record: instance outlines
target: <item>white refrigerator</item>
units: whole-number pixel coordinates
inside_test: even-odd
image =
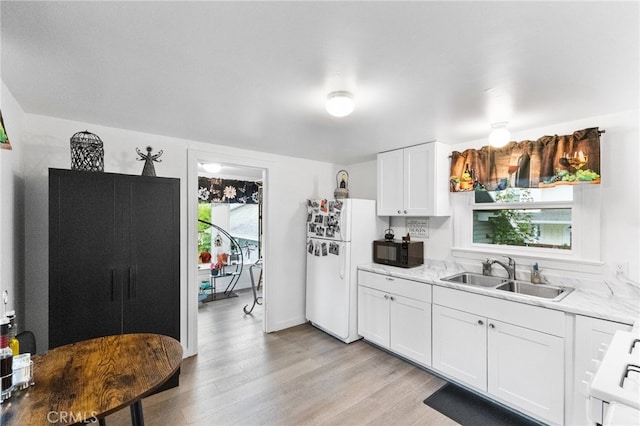
[[[316,327],[347,343],[352,342],[361,338],[357,332],[357,265],[372,262],[372,244],[374,240],[382,238],[385,226],[384,221],[376,215],[376,200],[348,199],[333,200],[327,199],[307,200],[307,257],[306,280],[306,318]]]

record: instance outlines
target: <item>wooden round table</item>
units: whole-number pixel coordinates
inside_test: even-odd
[[[144,425],[141,399],[153,392],[177,372],[182,360],[182,348],[179,342],[171,337],[154,334],[124,334],[93,339],[55,348],[42,355],[33,356],[35,384],[23,391],[15,392],[12,398],[2,403],[2,425],[47,425],[52,424],[67,425],[99,419],[102,425],[104,417],[127,406],[131,407],[132,425]]]

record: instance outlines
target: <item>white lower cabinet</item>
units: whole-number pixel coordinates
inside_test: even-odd
[[[390,297],[390,349],[395,352],[405,357],[425,365],[431,365],[431,305],[432,304],[392,294]]]
[[[358,333],[371,342],[388,349],[406,358],[426,366],[431,366],[431,285],[418,282],[371,273],[364,271],[359,271],[358,304]]]
[[[564,313],[464,292],[436,287],[433,296],[433,368],[458,381],[482,392],[497,400],[550,424],[564,424]],[[532,329],[536,324],[540,326],[540,330]]]
[[[390,344],[390,317],[389,313],[390,309],[389,304],[388,295],[384,292],[366,287],[358,286],[358,333],[366,339],[378,345],[389,348]]]
[[[489,319],[488,328],[488,364],[487,387],[488,393],[511,405],[524,410],[554,424],[563,424],[564,402],[564,339],[544,333]]]
[[[616,331],[621,330],[631,330],[631,325],[579,315],[575,316],[575,346],[573,368],[573,388],[571,404],[573,409],[569,414],[570,421],[568,423],[574,425],[582,425],[602,423],[605,413],[591,411],[587,414],[588,385],[599,364],[603,357],[607,347]]]
[[[584,381],[587,371],[593,372],[615,330],[629,329],[630,325],[576,315],[574,324],[568,321],[564,312],[472,293],[364,271],[358,271],[358,332],[367,340],[415,362],[431,368],[454,381],[474,389],[504,404],[551,425],[584,425],[589,424],[586,412],[587,393]]]
[[[486,319],[476,315],[433,304],[432,310],[433,314],[432,322],[433,326],[433,367],[449,376],[481,391],[486,392],[487,388],[487,346]]]

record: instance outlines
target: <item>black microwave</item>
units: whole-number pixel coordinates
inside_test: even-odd
[[[373,241],[373,261],[376,263],[407,268],[418,266],[424,264],[424,245],[422,241],[412,242],[380,240]]]

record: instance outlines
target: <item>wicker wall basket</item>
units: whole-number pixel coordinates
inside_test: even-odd
[[[81,131],[73,135],[70,140],[71,148],[71,170],[98,172],[104,172],[104,152],[102,140],[96,135],[87,131]]]

